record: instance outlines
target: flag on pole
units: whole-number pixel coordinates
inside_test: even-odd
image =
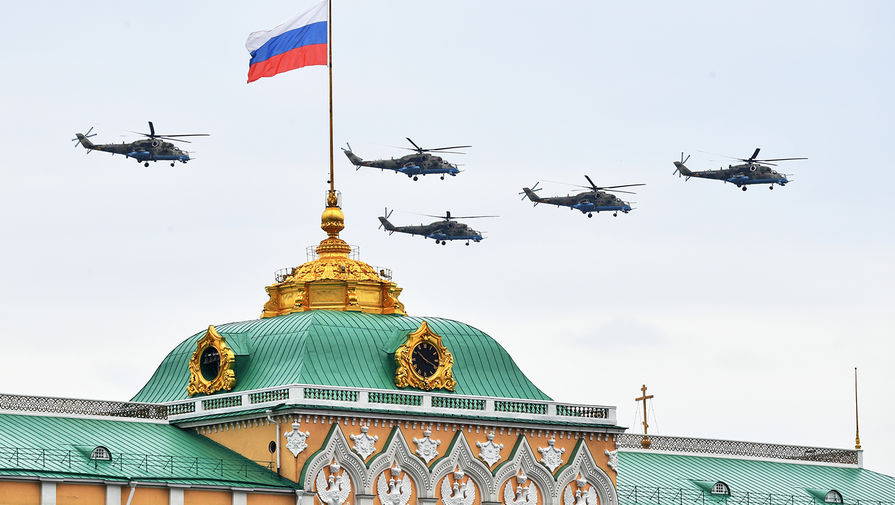
[[[249,84],[262,77],[269,77],[284,72],[306,66],[327,64],[328,20],[328,0],[324,0],[309,10],[287,20],[271,30],[264,30],[251,33],[246,42],[246,47],[251,56],[248,77]]]

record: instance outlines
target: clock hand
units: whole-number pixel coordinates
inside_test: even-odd
[[[431,361],[421,354],[419,354],[419,357],[423,360],[425,361],[432,366],[437,368],[437,365]]]

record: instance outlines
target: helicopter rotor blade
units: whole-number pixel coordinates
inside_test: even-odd
[[[150,121],[148,121],[149,126],[150,130],[150,137],[154,137],[155,136],[155,132],[153,123]]]
[[[629,187],[642,186],[647,185],[644,183],[636,183],[638,184],[633,184],[619,185],[604,187],[598,187],[598,189],[603,190],[618,188]]]
[[[435,148],[431,148],[423,149],[425,151],[441,151],[453,149],[468,148],[473,147],[470,145],[461,145],[459,146],[452,146]]]
[[[417,151],[421,152],[424,150],[421,148],[414,142],[408,137],[405,137],[414,147]]]
[[[756,148],[752,155],[747,161],[751,162],[755,160],[759,154],[760,148]]]
[[[159,137],[167,138],[174,137],[180,137],[199,136],[210,136],[210,134],[167,134],[163,135],[159,134],[154,136]]]
[[[763,163],[779,161],[801,160],[806,160],[809,158],[803,157],[794,157],[792,158],[778,158],[774,159],[754,160],[754,161]]]
[[[597,192],[598,188],[588,175],[585,175],[585,177],[590,184],[592,189]]]
[[[638,194],[635,192],[622,190],[612,189],[600,188],[601,191],[617,193],[636,194]]]
[[[190,143],[192,142],[187,140],[174,138],[167,136],[162,136],[156,135],[155,138],[171,140],[172,141],[186,143]]]

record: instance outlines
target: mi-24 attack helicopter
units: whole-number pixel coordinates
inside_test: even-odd
[[[613,212],[614,217],[619,212],[627,213],[633,209],[629,203],[622,200],[610,192],[634,194],[633,192],[616,189],[627,187],[642,186],[646,184],[632,184],[603,187],[597,186],[588,175],[584,175],[590,186],[578,186],[589,190],[573,195],[549,197],[540,197],[535,193],[543,188],[537,188],[539,182],[531,188],[525,187],[521,193],[523,201],[526,197],[536,205],[540,203],[564,207],[568,207],[572,210],[578,210],[591,218],[594,212]]]
[[[470,241],[479,242],[484,239],[482,233],[463,223],[458,222],[459,219],[486,218],[497,217],[499,216],[452,216],[448,210],[444,216],[424,215],[441,219],[427,225],[394,226],[388,219],[394,210],[390,211],[386,208],[384,216],[379,216],[380,228],[384,228],[390,234],[396,232],[417,235],[436,240],[436,244],[446,245],[446,241],[465,240],[468,247]]]
[[[349,160],[356,168],[365,167],[379,168],[383,170],[391,170],[406,175],[416,181],[418,177],[433,174],[440,175],[442,180],[448,175],[455,176],[460,172],[457,166],[432,153],[447,154],[466,154],[449,150],[467,148],[472,146],[452,146],[436,148],[421,148],[408,137],[407,140],[412,144],[414,148],[401,148],[414,151],[415,153],[406,155],[396,159],[366,161],[354,154],[349,143],[347,149],[342,148]]]
[[[189,153],[180,149],[170,142],[166,142],[162,139],[188,143],[189,141],[178,137],[207,136],[209,134],[180,134],[166,135],[156,134],[153,123],[148,121],[150,133],[133,132],[148,137],[133,142],[116,144],[94,144],[89,139],[97,134],[92,132],[93,126],[88,130],[86,134],[76,133],[76,138],[72,139],[77,147],[77,141],[89,152],[96,150],[113,154],[120,154],[128,158],[132,158],[148,167],[150,161],[170,161],[172,168],[178,160],[184,164],[191,159]]]
[[[775,183],[784,186],[790,182],[786,175],[770,168],[777,165],[774,162],[808,159],[803,157],[767,159],[762,160],[757,158],[760,148],[756,148],[753,154],[748,159],[738,158],[732,158],[743,162],[743,164],[735,165],[730,164],[727,169],[721,168],[717,170],[697,171],[691,171],[684,165],[690,156],[685,159],[682,151],[681,160],[673,162],[676,168],[673,173],[686,177],[687,181],[691,177],[719,180],[733,184],[745,191],[748,185],[761,184],[769,184],[769,188],[773,190]]]

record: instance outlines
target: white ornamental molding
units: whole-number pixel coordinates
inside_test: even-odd
[[[488,463],[489,467],[494,465],[498,461],[500,460],[500,452],[504,445],[502,444],[495,444],[493,441],[495,437],[493,429],[487,436],[487,442],[477,442],[476,445],[480,450],[478,457]]]
[[[586,479],[582,478],[579,474],[575,481],[571,482],[564,490],[563,495],[563,505],[599,505],[595,488],[588,483]]]
[[[520,471],[525,474],[527,479],[532,482],[539,492],[545,495],[544,501],[550,503],[549,497],[560,494],[556,489],[557,485],[552,474],[543,465],[539,464],[534,453],[527,440],[522,438],[513,452],[512,457],[498,467],[495,471],[493,482],[494,487],[492,491],[495,496],[495,501],[501,498],[499,495],[500,485],[517,477]]]
[[[552,474],[562,463],[562,456],[565,452],[565,448],[557,449],[555,446],[556,439],[552,436],[548,441],[548,447],[539,447],[538,451],[541,455],[540,462],[549,469]]]
[[[386,479],[386,474],[382,473],[377,480],[377,494],[382,505],[407,505],[412,495],[412,485],[411,480],[405,472],[401,479],[402,469],[395,463],[389,470],[389,474],[390,478]]]
[[[381,450],[368,464],[368,475],[365,479],[363,485],[358,484],[358,490],[363,486],[364,494],[375,495],[375,481],[378,476],[393,466],[399,466],[405,474],[410,478],[414,488],[419,496],[423,497],[428,496],[433,487],[429,470],[422,460],[413,454],[413,452],[399,427],[395,427],[390,435],[386,439]]]
[[[556,477],[557,486],[553,494],[554,503],[560,503],[561,496],[565,505],[565,490],[571,489],[572,504],[576,505],[575,494],[580,487],[578,480],[586,484],[586,489],[581,489],[586,501],[588,497],[589,490],[593,490],[596,494],[594,505],[619,505],[618,494],[610,477],[596,462],[587,445],[583,440],[579,440],[565,467]],[[586,505],[591,502],[579,502],[578,505]]]
[[[537,487],[534,483],[530,481],[524,472],[520,469],[515,478],[507,482],[504,491],[503,501],[504,505],[537,505],[539,496]],[[514,479],[516,484],[514,487]]]
[[[476,500],[476,489],[475,485],[457,465],[453,472],[449,474],[442,480],[441,491],[442,501],[444,505],[470,505]]]
[[[617,472],[618,462],[618,449],[612,451],[606,450],[604,451],[608,458],[608,464],[612,470]]]
[[[365,461],[371,454],[375,452],[375,444],[379,437],[374,435],[374,436],[368,435],[369,425],[363,425],[360,427],[361,433],[357,435],[353,434],[349,436],[354,443],[353,450],[362,456]]]
[[[348,441],[338,424],[334,423],[326,437],[323,445],[308,461],[305,465],[306,471],[302,471],[308,478],[302,478],[300,482],[305,493],[311,494],[315,493],[314,484],[314,479],[319,473],[324,471],[334,462],[341,466],[342,475],[349,479],[351,483],[360,483],[364,482],[367,470],[364,461],[351,449]]]
[[[437,447],[441,444],[441,440],[431,440],[431,426],[425,429],[423,433],[425,437],[421,439],[413,438],[414,442],[417,446],[416,454],[424,460],[427,464],[438,455]]]
[[[284,433],[284,436],[287,441],[286,448],[290,450],[294,457],[296,457],[308,447],[306,440],[310,436],[310,432],[300,432],[300,423],[296,422],[292,422],[292,431]]]
[[[450,450],[434,464],[431,470],[432,480],[432,486],[436,485],[443,477],[449,478],[451,473],[455,471],[462,471],[467,478],[468,487],[476,487],[482,501],[497,501],[495,478],[484,462],[476,457],[465,436],[463,431],[457,431],[451,444],[449,444]]]
[[[333,459],[329,466],[329,477],[324,475],[324,469],[317,474],[316,485],[316,493],[319,500],[326,505],[341,505],[346,504],[351,492],[351,481],[346,472],[342,471],[340,465]]]

